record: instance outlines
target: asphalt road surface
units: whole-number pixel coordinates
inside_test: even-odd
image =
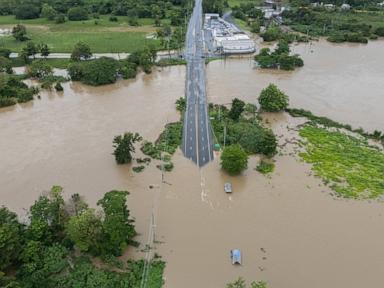
[[[203,31],[202,22],[202,0],[196,0],[193,12],[189,22],[186,38],[186,46],[185,57],[187,62],[186,79],[186,107],[183,130],[183,140],[182,149],[185,156],[201,167],[213,159],[213,148],[212,133],[208,114],[206,94],[205,68]]]

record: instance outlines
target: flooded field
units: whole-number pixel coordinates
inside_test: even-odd
[[[287,145],[276,158],[276,169],[270,178],[254,172],[258,158],[251,158],[248,170],[240,177],[232,178],[220,171],[218,158],[200,171],[178,151],[174,157],[175,170],[165,175],[165,183],[161,185],[161,172],[152,165],[139,174],[133,173],[128,166],[117,166],[112,155],[112,138],[126,131],[138,131],[145,139],[155,140],[165,124],[179,119],[174,107],[175,100],[184,94],[184,66],[166,68],[150,75],[140,75],[137,79],[99,88],[88,87],[77,83],[65,83],[65,93],[43,92],[40,100],[0,110],[0,202],[22,215],[40,193],[55,184],[63,185],[67,196],[79,192],[93,205],[106,192],[113,189],[123,189],[131,192],[128,205],[137,220],[137,229],[141,234],[138,240],[145,244],[152,207],[156,212],[156,229],[157,251],[167,262],[165,288],[225,287],[226,283],[240,276],[250,280],[266,280],[271,288],[346,287],[382,287],[382,276],[384,272],[384,234],[383,203],[334,199],[329,189],[311,175],[309,166],[297,160],[292,154],[294,145]],[[384,86],[384,60],[381,56],[383,41],[373,41],[365,46],[337,46],[322,42],[296,46],[295,51],[302,53],[305,63],[304,68],[291,73],[254,70],[249,59],[234,59],[209,63],[207,71],[209,102],[228,103],[234,96],[255,103],[261,89],[273,82],[288,93],[293,107],[309,109],[315,113],[371,130],[383,128]],[[298,120],[283,114],[266,116],[282,144],[295,136],[295,131],[286,129],[296,125]],[[233,248],[240,248],[243,253],[243,267],[233,267],[230,263],[229,252]],[[232,181],[234,192],[230,197],[223,192],[223,184]]]
[[[208,94],[210,101],[217,103],[228,103],[235,97],[256,103],[259,92],[270,83],[274,83],[289,95],[291,107],[308,109],[316,114],[326,116],[338,121],[348,123],[356,127],[362,127],[368,130],[383,130],[384,122],[382,107],[384,107],[384,57],[382,57],[384,40],[370,41],[368,45],[354,44],[341,44],[335,45],[322,40],[311,44],[301,44],[292,48],[293,52],[301,55],[304,61],[304,67],[292,72],[254,69],[251,59],[231,59],[224,61],[215,61],[210,63],[207,70],[208,86]]]

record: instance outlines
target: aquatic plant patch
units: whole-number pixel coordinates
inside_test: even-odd
[[[299,133],[305,140],[306,151],[299,154],[305,161],[312,164],[316,175],[321,177],[340,197],[361,199],[376,198],[384,193],[384,153],[382,149],[368,145],[366,138],[360,137],[358,138],[344,133],[339,130],[331,130],[314,125],[306,125],[301,129]]]

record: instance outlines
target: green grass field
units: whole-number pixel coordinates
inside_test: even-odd
[[[340,197],[361,199],[372,198],[376,198],[384,194],[384,153],[382,149],[371,148],[365,139],[357,138],[346,134],[340,131],[330,130],[314,125],[306,125],[299,131],[300,135],[306,139],[305,143],[306,151],[299,155],[307,162],[312,164],[316,175],[321,177]]]
[[[112,22],[108,20],[109,16],[101,16],[100,19],[93,19],[85,21],[71,21],[61,24],[56,24],[45,19],[41,19],[25,20],[21,21],[14,18],[14,16],[0,16],[0,28],[11,28],[15,25],[20,23],[27,27],[28,36],[34,43],[47,43],[52,52],[71,52],[73,47],[77,42],[81,41],[90,45],[92,52],[106,53],[129,52],[140,49],[149,44],[159,45],[158,40],[147,39],[146,36],[155,32],[154,19],[139,19],[140,26],[134,27],[128,25],[127,21],[127,17],[118,17],[119,22]],[[10,36],[0,37],[0,47],[5,47],[17,52],[21,50],[26,44],[26,42],[19,42]]]

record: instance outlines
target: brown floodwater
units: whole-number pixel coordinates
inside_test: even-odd
[[[225,287],[225,283],[242,276],[248,280],[266,280],[271,288],[346,287],[382,287],[382,276],[384,272],[384,235],[383,202],[339,200],[329,195],[332,191],[311,174],[310,167],[295,156],[297,133],[294,129],[301,120],[291,118],[285,114],[268,114],[264,115],[277,135],[282,148],[275,158],[276,170],[267,178],[254,170],[259,159],[254,156],[249,162],[249,169],[239,177],[230,177],[220,170],[218,158],[200,171],[178,151],[173,158],[175,170],[165,175],[165,183],[161,184],[161,172],[152,164],[139,174],[131,172],[130,166],[117,166],[112,155],[112,138],[126,131],[137,131],[147,140],[155,140],[165,124],[179,119],[174,107],[175,100],[184,94],[185,70],[182,66],[166,68],[150,75],[139,75],[136,80],[121,81],[113,85],[95,88],[75,83],[64,83],[64,93],[42,92],[41,99],[9,108],[0,109],[0,203],[22,215],[41,192],[56,184],[64,186],[66,197],[73,193],[81,193],[93,207],[102,194],[115,188],[131,191],[128,204],[137,221],[138,239],[145,245],[152,211],[155,211],[157,251],[167,262],[165,274],[167,288]],[[260,90],[270,82],[276,83],[290,95],[292,107],[305,108],[322,115],[368,129],[381,129],[384,121],[380,108],[384,107],[383,60],[380,56],[384,42],[376,41],[366,45],[333,45],[321,41],[312,45],[304,44],[295,47],[295,51],[302,51],[306,66],[294,72],[267,72],[253,69],[251,61],[245,58],[211,62],[207,67],[208,97],[211,102],[226,103],[236,96],[255,103]],[[244,265],[235,267],[230,264],[229,251],[234,248],[242,249]],[[223,184],[232,181],[234,192],[230,196],[224,193]],[[130,249],[127,256],[143,257],[142,253]]]
[[[220,103],[228,103],[235,97],[256,103],[259,92],[270,83],[274,83],[289,95],[291,107],[308,109],[316,114],[329,117],[337,121],[348,123],[355,127],[362,127],[368,130],[384,130],[384,119],[383,115],[384,99],[384,40],[370,41],[368,45],[356,44],[334,44],[321,40],[322,41],[293,46],[293,52],[301,55],[305,63],[303,67],[292,72],[253,69],[254,65],[251,59],[228,59],[224,61],[215,61],[210,63],[207,70],[208,86],[208,94],[210,101]]]

